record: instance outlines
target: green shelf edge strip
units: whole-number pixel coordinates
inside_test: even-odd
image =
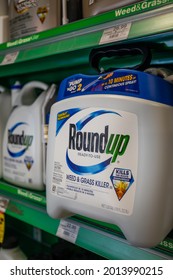
[[[108,259],[118,259],[122,260],[126,259],[131,260],[144,260],[142,259],[151,260],[159,260],[170,259],[166,255],[157,253],[157,252],[150,250],[145,250],[138,248],[132,246],[126,243],[127,242],[110,234],[104,233],[104,232],[89,226],[84,226],[77,222],[80,227],[77,239],[75,244],[86,249],[91,251]],[[43,211],[37,210],[37,214],[34,208],[29,208],[25,205],[14,201],[10,201],[7,209],[6,214],[11,216],[31,225],[35,226],[55,236],[61,220],[56,220],[52,219]],[[75,223],[72,219],[68,219],[71,223]]]
[[[99,15],[93,16],[89,18],[83,19],[64,25],[48,30],[18,39],[10,42],[4,43],[0,45],[0,51],[5,49],[9,47],[13,47],[31,42],[43,40],[52,37],[66,33],[74,32],[83,29],[90,27],[99,25],[100,24],[109,22],[113,20],[117,20],[136,15],[157,9],[168,5],[172,3],[173,3],[173,0],[164,0],[156,1],[150,0],[146,0],[139,3],[132,4],[121,8],[119,8]]]
[[[25,199],[30,201],[33,202],[38,203],[36,204],[40,205],[46,206],[46,201],[45,192],[43,192],[39,193],[34,191],[34,192],[19,187],[13,186],[7,183],[0,180],[0,192],[2,192],[6,195],[14,195],[18,197],[18,199]]]
[[[71,37],[64,39],[59,36],[56,37],[57,41],[43,45],[31,48],[20,50],[18,55],[14,63],[19,63],[29,61],[27,60],[39,59],[53,55],[55,55],[91,47],[98,46],[102,35],[104,30],[108,28],[103,27],[101,30],[95,31],[90,31],[87,33],[82,34],[77,32],[71,34]],[[167,9],[165,14],[161,14],[149,17],[142,19],[135,20],[134,17],[129,17],[129,22],[133,22],[128,36],[128,39],[134,39],[140,37],[148,36],[154,34],[159,34],[163,32],[167,32],[173,30],[173,16],[172,18],[173,5],[168,6],[172,8]],[[5,54],[0,56],[0,64],[4,60]],[[112,21],[111,25],[115,26],[119,21]],[[14,50],[17,51],[17,48]]]

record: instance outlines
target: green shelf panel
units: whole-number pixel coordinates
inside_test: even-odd
[[[155,34],[159,34],[164,32],[171,31],[173,30],[173,25],[172,10],[170,7],[170,12],[153,17],[150,17],[133,23],[130,31],[128,39],[137,38],[141,38],[141,37]]]
[[[115,259],[120,260],[154,260],[169,259],[169,257],[163,254],[158,254],[153,250],[146,250],[135,247],[130,245],[126,242],[120,238],[112,236],[113,235],[107,234],[102,233],[104,232],[91,230],[90,228],[81,228],[79,232],[79,237],[78,235],[77,243],[78,245],[98,254],[111,260]]]
[[[45,208],[36,207],[30,203],[29,205],[24,203],[13,200],[10,199],[8,206],[7,210],[6,208],[6,213],[14,218],[18,219],[24,222],[34,226],[43,230],[54,235],[56,234],[57,227],[59,223],[58,219],[57,221],[56,221],[50,218],[46,213],[46,212]]]
[[[151,250],[145,250],[129,245],[128,243],[117,226],[93,220],[79,215],[76,215],[66,220],[72,223],[79,225],[80,228],[76,243],[79,246],[108,259],[171,259],[173,258],[171,254],[173,246],[172,238],[165,239],[158,247]],[[55,236],[61,220],[57,220],[50,218],[46,212],[46,200],[44,192],[40,193],[13,186],[1,180],[0,185],[0,195],[9,199],[9,203],[5,214],[38,228]],[[20,189],[25,195],[21,194]],[[39,197],[43,199],[35,199]]]
[[[88,63],[88,52],[94,47],[100,46],[99,42],[103,34],[104,30],[115,26],[121,24],[125,21],[126,23],[131,22],[131,27],[127,39],[123,41],[111,42],[110,43],[132,42],[136,40],[139,42],[145,40],[149,37],[151,42],[163,41],[161,34],[167,34],[166,40],[170,41],[172,37],[173,25],[173,19],[172,15],[173,9],[173,4],[170,4],[154,10],[139,14],[138,16],[129,16],[125,19],[115,20],[115,14],[114,16],[114,20],[104,23],[109,20],[104,19],[103,23],[97,24],[96,26],[88,27],[79,30],[80,23],[87,22],[89,26],[93,24],[97,17],[95,17],[84,20],[57,28],[57,35],[51,35],[53,31],[46,32],[47,36],[44,40],[34,42],[28,45],[26,44],[16,45],[16,47],[3,49],[4,43],[0,49],[0,64],[5,59],[6,54],[18,52],[17,57],[13,63],[6,65],[0,65],[0,77],[8,77],[12,75],[22,74],[32,72],[43,71],[55,68],[62,67],[64,61],[64,68],[75,64],[73,60],[77,61],[78,57],[84,56],[82,63]],[[105,14],[104,17],[108,17],[112,12]],[[68,28],[75,31],[67,32]],[[99,18],[104,16],[99,16],[98,17]],[[92,24],[89,24],[90,20]],[[172,3],[173,1],[168,2]]]
[[[162,253],[158,253],[153,250],[145,250],[131,246],[124,240],[116,236],[95,228],[88,225],[86,226],[79,222],[76,224],[80,226],[79,231],[76,242],[75,244],[81,247],[91,251],[99,255],[108,259],[116,259],[139,260],[143,259],[150,260],[157,260],[172,259],[172,258]],[[10,201],[7,209],[6,214],[18,219],[24,222],[37,227],[55,236],[61,220],[56,220],[52,219],[47,215],[45,211],[39,209],[31,208],[24,204],[14,201]],[[74,224],[75,222],[70,218],[66,220]]]

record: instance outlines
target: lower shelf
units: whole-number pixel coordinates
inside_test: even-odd
[[[8,205],[5,211],[7,215],[17,219],[47,232],[55,236],[59,236],[59,231],[63,232],[61,237],[71,242],[73,242],[77,245],[107,259],[114,260],[160,260],[173,259],[173,240],[170,238],[165,239],[157,248],[151,249],[144,249],[131,246],[123,236],[118,227],[104,223],[78,216],[74,216],[64,220],[55,220],[49,217],[46,212],[46,204],[45,193],[37,193],[9,185],[2,181],[0,183],[0,196],[9,200]],[[76,230],[73,238],[63,230],[63,223]],[[20,193],[25,193],[25,195],[20,195]]]

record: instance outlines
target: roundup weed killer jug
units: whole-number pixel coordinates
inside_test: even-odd
[[[7,91],[4,87],[0,86],[0,177],[2,177],[2,145],[3,137],[5,126],[11,110],[11,97],[10,92]]]
[[[132,69],[120,69],[96,76],[88,76],[80,74],[66,78],[61,84],[58,95],[58,102],[53,105],[51,109],[48,139],[47,180],[46,186],[47,198],[47,210],[49,215],[54,218],[63,218],[74,214],[78,214],[106,222],[118,225],[129,242],[135,246],[146,247],[152,247],[158,244],[169,232],[173,226],[173,189],[172,185],[173,175],[173,85],[160,77]]]
[[[44,190],[43,177],[43,156],[42,149],[43,151],[42,138],[42,106],[44,102],[47,92],[48,86],[42,82],[34,81],[28,83],[22,88],[15,101],[16,106],[11,113],[6,126],[4,135],[3,144],[3,177],[6,181],[10,182],[19,186],[26,187],[31,189],[40,190]],[[42,91],[36,99],[36,89]]]

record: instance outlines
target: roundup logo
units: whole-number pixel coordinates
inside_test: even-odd
[[[15,158],[18,157],[22,156],[28,149],[32,144],[33,140],[33,136],[31,135],[25,135],[25,133],[23,129],[21,134],[15,134],[14,132],[16,129],[17,128],[24,125],[28,125],[27,123],[21,122],[16,124],[12,127],[12,128],[8,130],[8,145],[7,149],[10,156]],[[19,151],[15,152],[9,148],[10,145],[11,149],[13,147],[17,148],[18,150]]]
[[[122,117],[118,113],[110,111],[103,110],[99,110],[90,114],[83,119],[74,124],[73,123],[69,124],[69,141],[68,148],[66,154],[66,160],[69,167],[74,173],[82,175],[87,174],[94,174],[98,173],[102,171],[110,164],[116,162],[117,158],[124,155],[130,140],[130,135],[126,135],[114,133],[109,133],[110,129],[109,125],[106,125],[102,133],[88,131],[84,131],[85,125],[95,118],[101,115],[106,114],[113,114]],[[98,154],[112,155],[108,159],[99,163],[95,165],[85,166],[78,165],[73,162],[69,157],[69,150],[73,150]]]

